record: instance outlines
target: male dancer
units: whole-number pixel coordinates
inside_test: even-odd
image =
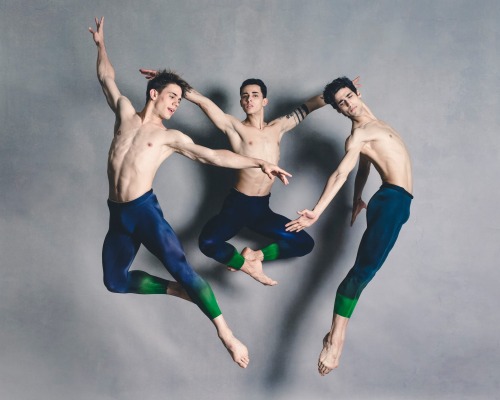
[[[264,285],[274,286],[278,283],[261,272],[263,261],[303,256],[311,252],[314,246],[314,240],[305,232],[286,232],[285,225],[289,219],[272,211],[269,206],[270,193],[273,182],[263,178],[254,172],[248,169],[238,171],[236,183],[224,202],[220,213],[212,218],[203,228],[199,238],[200,249],[206,255],[228,266],[228,270],[242,270]],[[233,151],[242,155],[261,158],[276,164],[280,157],[280,143],[284,134],[298,125],[311,112],[325,105],[322,96],[318,95],[308,100],[288,115],[280,117],[267,124],[264,120],[264,109],[268,102],[266,85],[259,79],[246,79],[240,87],[240,104],[247,117],[242,121],[222,111],[215,103],[192,88],[187,91],[185,98],[198,105],[209,118],[228,138]],[[240,254],[227,240],[233,237],[244,227],[272,239],[272,243],[264,248],[254,251],[247,246]],[[157,71],[142,69],[141,72],[149,78]]]
[[[299,231],[314,224],[343,185],[359,158],[359,166],[355,181],[351,226],[363,208],[367,208],[367,228],[362,238],[354,265],[338,288],[335,301],[333,319],[330,331],[323,340],[323,348],[320,354],[318,364],[319,374],[325,375],[338,366],[343,346],[347,325],[362,291],[382,265],[395,242],[402,226],[409,218],[412,195],[412,169],[409,155],[401,137],[392,127],[375,117],[363,101],[359,92],[348,78],[342,77],[335,80],[326,86],[323,94],[325,101],[352,121],[352,131],[345,144],[346,154],[327,182],[322,194],[312,211],[306,209],[297,213],[302,216],[287,224],[287,230],[292,232]],[[371,163],[375,166],[383,181],[381,188],[374,194],[367,207],[361,198],[362,191],[367,180]]]
[[[173,73],[164,71],[148,83],[146,106],[138,113],[129,100],[121,94],[115,82],[115,73],[106,53],[103,30],[104,18],[95,19],[97,30],[89,29],[98,48],[97,75],[108,104],[116,116],[114,135],[109,152],[108,163],[110,226],[104,242],[102,255],[105,285],[112,293],[167,294],[193,301],[212,321],[223,344],[240,367],[247,368],[249,361],[248,350],[232,333],[222,315],[210,286],[192,268],[187,262],[181,245],[173,230],[164,218],[158,202],[151,189],[154,177],[161,163],[175,152],[200,162],[231,168],[260,168],[272,181],[276,175],[286,184],[287,172],[265,161],[244,157],[225,150],[213,150],[194,144],[190,138],[179,131],[167,129],[163,126],[163,120],[169,120],[179,105],[182,97],[189,85]],[[128,271],[141,243],[157,257],[177,282],[168,281],[141,271]]]

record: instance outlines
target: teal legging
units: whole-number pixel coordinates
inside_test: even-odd
[[[354,265],[338,288],[335,299],[334,312],[339,315],[350,318],[363,290],[383,264],[395,243],[402,226],[408,219],[410,215],[410,207],[413,196],[401,187],[392,184],[384,183],[371,199],[367,208],[367,228],[363,235]]]
[[[171,227],[165,219],[155,194],[151,190],[140,197],[132,201],[124,203],[108,202],[110,213],[109,230],[104,241],[102,255],[104,278],[104,283],[109,291],[117,293],[156,294],[166,294],[169,281],[138,270],[128,271],[139,249],[141,243],[163,263],[165,267],[175,280],[181,284],[195,304],[200,308],[207,317],[213,319],[222,314],[220,310],[212,290],[206,281],[199,276],[187,262],[184,251],[180,242]]]

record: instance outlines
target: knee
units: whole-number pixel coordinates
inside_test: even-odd
[[[117,280],[110,279],[109,277],[104,276],[103,282],[108,291],[114,293],[127,293],[128,291],[127,285],[126,282],[124,283]]]
[[[313,249],[315,245],[314,239],[310,236],[308,234],[303,243],[303,247],[304,255],[309,254]]]
[[[217,242],[212,238],[203,236],[199,236],[199,247],[201,252],[205,255],[212,258],[215,254],[217,246]]]
[[[309,254],[313,249],[315,244],[314,240],[311,236],[304,232],[301,232],[304,234],[299,237],[297,237],[296,242],[291,244],[296,250],[299,254],[299,256],[303,256]]]

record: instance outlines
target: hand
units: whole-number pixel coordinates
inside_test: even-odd
[[[261,170],[271,179],[274,179],[274,177],[278,177],[282,182],[283,184],[288,185],[288,181],[287,177],[292,177],[292,175],[286,171],[275,165],[268,163],[264,162],[261,166]]]
[[[366,209],[367,207],[366,203],[360,198],[356,200],[355,200],[353,204],[352,216],[350,225],[352,226],[357,216],[361,211],[362,209]]]
[[[359,87],[363,86],[359,83],[360,77],[361,76],[358,76],[352,80],[353,84],[356,88]]]
[[[286,227],[285,231],[294,232],[294,231],[298,232],[305,228],[310,226],[316,222],[318,218],[315,212],[311,211],[305,208],[304,210],[296,212],[301,216],[295,220],[291,221],[285,225]]]
[[[150,80],[154,78],[157,74],[158,72],[157,70],[149,69],[145,69],[141,68],[140,70],[139,68],[140,73],[147,79]]]
[[[104,43],[104,34],[103,30],[104,18],[102,16],[100,22],[96,16],[95,18],[96,28],[95,32],[91,27],[88,28],[90,33],[92,33],[94,41],[97,46],[105,44]]]

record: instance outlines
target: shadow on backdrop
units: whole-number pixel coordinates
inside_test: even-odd
[[[293,273],[301,273],[302,287],[301,291],[293,296],[293,302],[288,305],[282,319],[281,328],[276,334],[278,346],[274,351],[273,362],[264,374],[264,384],[270,389],[276,389],[286,382],[287,376],[289,370],[287,360],[292,359],[298,338],[298,332],[304,316],[309,312],[319,285],[328,281],[328,277],[333,271],[341,252],[346,227],[346,216],[350,214],[351,206],[347,198],[347,192],[343,189],[322,216],[322,227],[315,235],[315,247],[309,256],[308,265],[303,271]],[[330,139],[313,132],[292,132],[291,136],[285,135],[283,140],[294,140],[293,153],[287,163],[291,171],[299,171],[319,176],[321,189],[343,156],[343,135],[332,134]],[[203,165],[199,170],[202,175],[203,185],[196,189],[201,200],[199,208],[193,211],[192,222],[177,233],[182,243],[197,243],[199,234],[207,221],[218,212],[235,179],[235,170]],[[194,129],[180,122],[176,124],[176,128],[189,135],[198,144],[215,149],[230,149],[227,137],[207,120],[208,128]],[[230,275],[222,265],[208,258],[207,263],[214,267],[203,272],[203,277],[210,283],[216,281],[228,291],[233,292]],[[267,244],[269,240],[244,228],[238,235],[250,245],[257,243],[260,248]],[[287,100],[275,105],[273,115],[285,115],[301,104],[300,100],[294,102]],[[218,90],[211,90],[205,94],[223,110],[228,108],[227,96]],[[147,253],[151,263],[160,275],[164,274],[164,268],[152,254]],[[332,288],[332,297],[324,300],[333,303],[336,288]],[[313,203],[320,194],[319,190],[308,202]],[[274,212],[281,213],[280,208],[273,208]],[[329,324],[331,315],[325,317]],[[294,129],[304,131],[302,126]]]

